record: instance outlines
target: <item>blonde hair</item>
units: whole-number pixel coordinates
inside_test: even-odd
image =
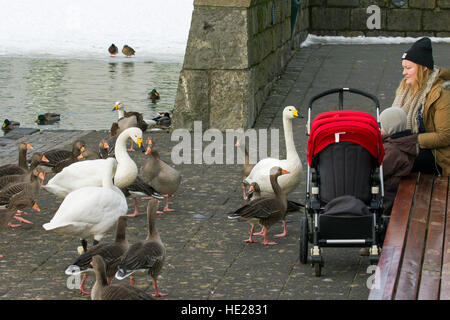
[[[413,98],[423,86],[427,81],[431,72],[431,70],[424,66],[417,64],[417,72],[413,84],[410,85],[406,84],[406,80],[405,78],[401,81],[399,86],[397,90],[397,94],[400,90],[403,91],[409,86],[410,86],[410,90],[411,98]]]

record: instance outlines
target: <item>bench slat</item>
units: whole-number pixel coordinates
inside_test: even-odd
[[[433,184],[433,176],[429,175],[421,174],[419,179],[418,186],[415,196],[406,243],[397,286],[395,300],[411,300],[416,299],[420,276],[422,256],[423,256],[430,200]]]
[[[425,251],[418,297],[421,300],[434,300],[439,298],[439,293],[442,259],[442,250],[443,246],[446,208],[448,178],[437,177],[434,182],[432,198],[430,209],[430,215],[428,227]]]
[[[394,292],[401,259],[403,245],[411,207],[417,179],[417,173],[412,173],[403,179],[400,183],[394,203],[384,242],[382,251],[378,265],[380,278],[380,287],[371,289],[369,296],[369,300],[388,300],[392,299]]]
[[[447,198],[446,221],[446,225],[445,238],[443,256],[443,263],[441,279],[440,293],[440,297],[438,297],[442,300],[450,300],[450,203],[449,205],[450,200],[450,196],[447,189]]]

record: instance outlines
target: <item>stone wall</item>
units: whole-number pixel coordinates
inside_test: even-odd
[[[317,35],[346,36],[399,36],[403,37],[408,36],[414,37],[425,36],[450,37],[450,0],[405,0],[403,6],[398,7],[390,0],[309,0],[310,12],[310,20],[309,33]],[[371,5],[377,5],[380,9],[380,29],[369,29],[366,24],[367,18],[371,15],[366,12],[367,7]]]
[[[229,128],[248,128],[252,126],[275,79],[280,74],[291,56],[291,0],[194,0],[194,8],[183,66],[180,76],[173,118],[173,127],[193,130],[193,121],[202,121],[202,129],[215,128],[222,130]],[[295,26],[296,30],[300,30],[304,24],[298,22]],[[296,43],[300,42],[301,34],[296,34]],[[307,34],[306,27],[303,33],[303,41]]]

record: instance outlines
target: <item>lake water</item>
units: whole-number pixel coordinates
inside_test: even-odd
[[[19,121],[22,127],[29,127],[45,129],[91,129],[96,130],[109,129],[111,125],[118,117],[117,111],[111,111],[116,101],[121,101],[124,105],[126,111],[137,111],[143,113],[145,119],[150,119],[157,111],[172,110],[174,105],[180,72],[183,63],[171,62],[155,62],[148,59],[118,57],[114,58],[98,59],[33,58],[11,57],[0,57],[0,117],[2,124],[4,119]],[[53,112],[61,114],[61,120],[56,124],[44,126],[38,126],[34,121],[38,114]],[[155,104],[146,95],[154,88],[160,93],[161,99]]]

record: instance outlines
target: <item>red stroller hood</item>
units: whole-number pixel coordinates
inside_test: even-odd
[[[356,143],[367,149],[372,156],[377,159],[379,166],[382,163],[385,153],[379,128],[376,119],[371,115],[364,112],[343,110],[345,111],[333,111],[322,113],[315,118],[312,123],[308,144],[308,162],[311,167],[312,158],[327,146],[340,141],[346,141]]]

